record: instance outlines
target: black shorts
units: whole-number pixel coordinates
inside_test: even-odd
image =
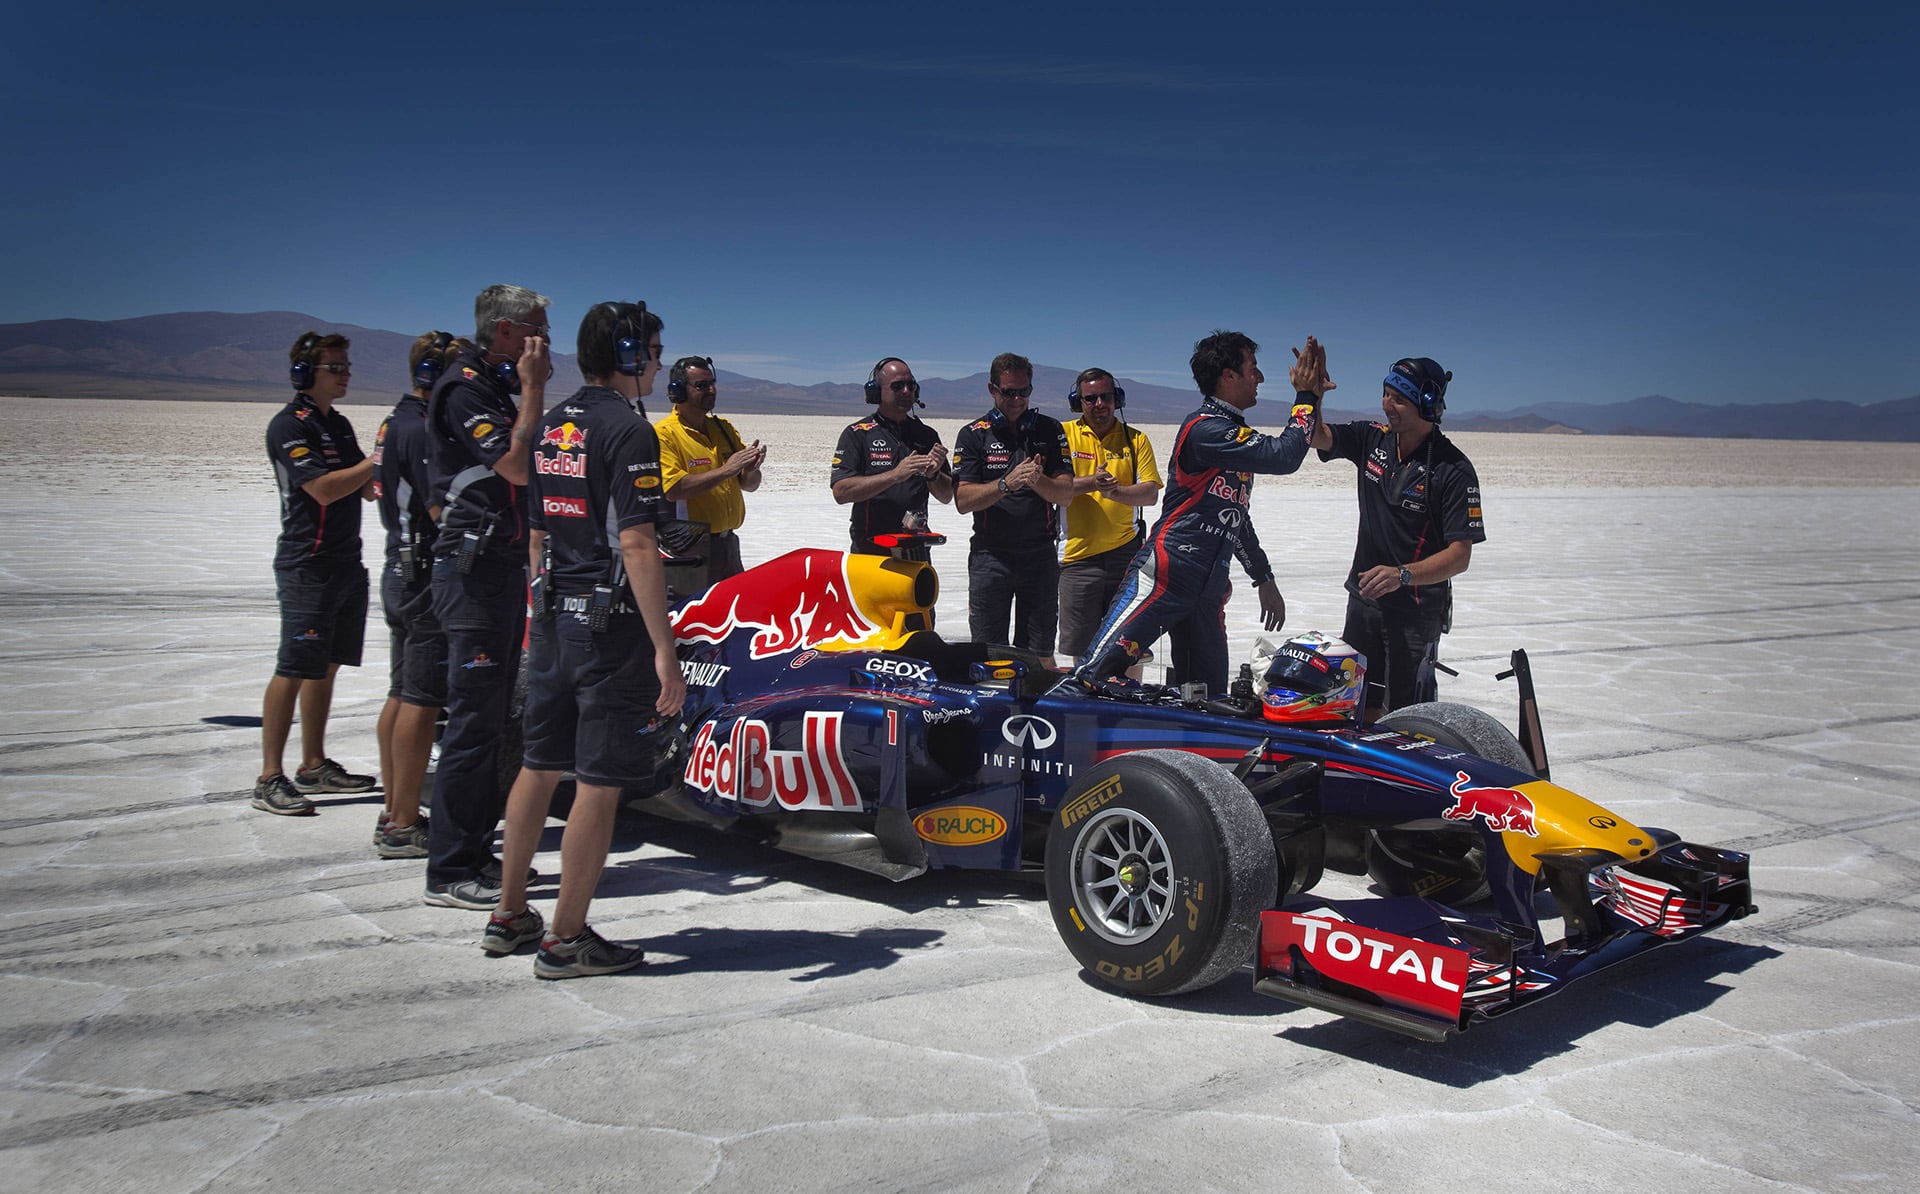
[[[639,613],[614,613],[607,630],[597,634],[588,630],[585,615],[557,611],[551,620],[532,622],[524,728],[524,766],[535,771],[573,771],[579,783],[618,788],[649,784],[661,750],[668,742],[674,719],[660,717],[653,708],[661,689],[654,669],[653,648]]]
[[[1437,699],[1437,647],[1447,621],[1444,601],[1437,610],[1408,613],[1387,611],[1350,593],[1342,638],[1367,658],[1365,708],[1387,711]]]
[[[412,585],[404,583],[391,563],[384,569],[382,584],[383,611],[390,638],[390,682],[388,696],[414,706],[440,708],[446,704],[448,644],[446,636],[434,614],[430,569],[422,567]]]
[[[366,569],[356,562],[350,564],[309,562],[274,571],[280,615],[280,640],[274,675],[298,679],[325,679],[333,665],[360,666],[369,600],[369,581]]]
[[[1090,645],[1130,567],[1139,546],[1138,537],[1103,553],[1060,565],[1058,608],[1059,630],[1059,655],[1070,660],[1077,660]]]

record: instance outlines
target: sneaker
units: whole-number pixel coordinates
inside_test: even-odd
[[[254,808],[280,815],[295,816],[315,814],[315,806],[297,791],[284,774],[277,774],[269,779],[257,781],[253,789],[251,803]]]
[[[362,793],[372,791],[376,785],[376,776],[348,773],[337,762],[328,758],[314,768],[299,768],[294,775],[293,786],[302,793]]]
[[[618,973],[635,968],[644,962],[644,953],[639,947],[607,942],[588,926],[576,937],[564,941],[548,934],[543,939],[535,959],[534,970],[537,978],[557,979]]]
[[[422,820],[403,827],[394,827],[390,821],[376,838],[376,850],[379,856],[386,859],[427,857],[428,853],[428,827]]]
[[[376,823],[372,836],[373,843],[378,846],[382,837],[390,828],[392,819],[389,813],[383,809],[378,815]],[[427,814],[421,813],[417,815],[415,823],[423,832],[427,831],[430,823]]]
[[[539,941],[544,933],[544,921],[537,911],[529,908],[509,917],[503,917],[496,913],[490,917],[480,943],[483,951],[492,956],[505,956],[513,953],[523,945]]]
[[[427,883],[423,901],[429,905],[482,911],[490,911],[498,905],[501,895],[500,885],[477,878],[443,884]]]
[[[496,885],[501,884],[503,873],[500,858],[494,857],[481,866],[479,873],[481,878]],[[539,872],[534,868],[530,866],[527,871],[527,883],[537,882],[540,877]]]

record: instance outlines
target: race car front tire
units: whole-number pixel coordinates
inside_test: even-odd
[[[1167,996],[1210,987],[1251,959],[1260,912],[1272,906],[1278,891],[1278,861],[1263,813],[1247,789],[1218,763],[1184,751],[1150,750],[1115,757],[1090,770],[1076,794],[1061,807],[1048,838],[1045,868],[1049,903],[1057,928],[1070,952],[1100,983],[1137,996]]]

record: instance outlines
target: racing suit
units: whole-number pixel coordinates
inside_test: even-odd
[[[1229,558],[1237,555],[1252,584],[1264,584],[1274,576],[1247,511],[1254,473],[1289,474],[1304,460],[1314,425],[1315,398],[1305,395],[1280,435],[1267,435],[1248,426],[1241,411],[1210,396],[1182,424],[1170,455],[1171,475],[1160,516],[1143,541],[1105,619],[1072,678],[1088,683],[1123,674],[1162,633],[1170,634],[1172,682],[1201,682],[1213,696],[1225,693],[1228,667],[1224,609],[1230,591]]]

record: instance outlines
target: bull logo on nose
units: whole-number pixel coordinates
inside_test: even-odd
[[[1469,787],[1470,777],[1465,771],[1456,771],[1456,780],[1450,789],[1456,803],[1441,814],[1446,820],[1465,821],[1480,817],[1485,819],[1490,828],[1500,831],[1522,833],[1528,836],[1537,836],[1534,817],[1535,805],[1529,797],[1514,789],[1495,787]]]

